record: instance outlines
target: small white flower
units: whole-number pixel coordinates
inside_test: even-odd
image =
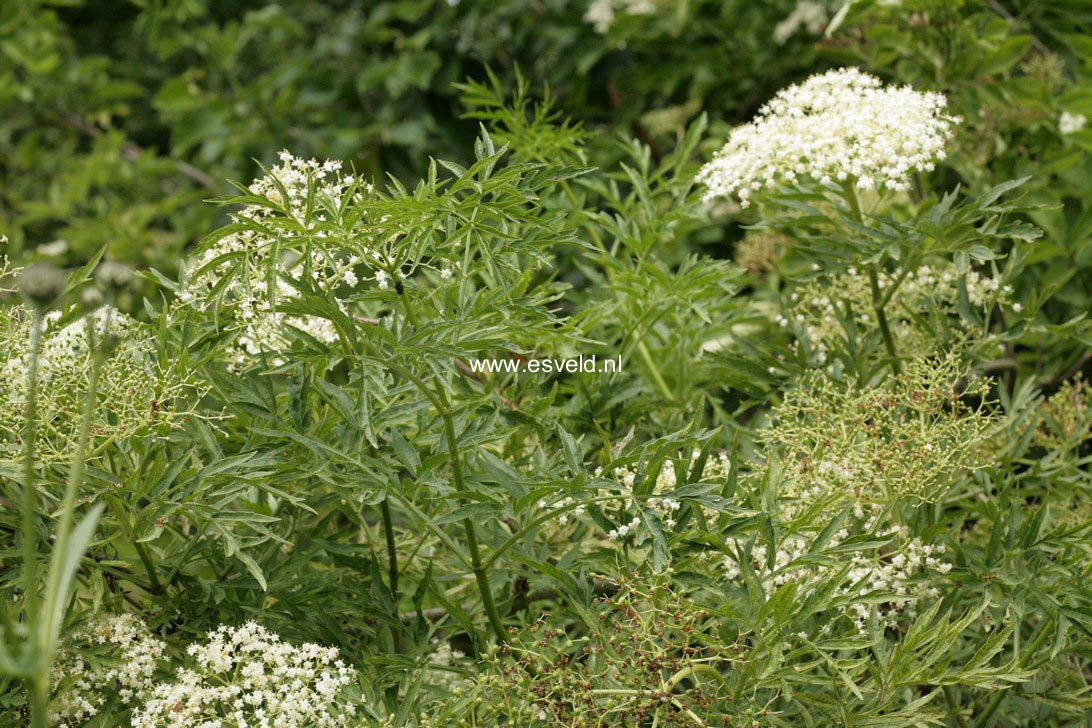
[[[605,34],[614,22],[616,15],[620,13],[633,15],[652,14],[657,10],[653,0],[592,0],[583,16],[585,21],[593,26],[596,33]]]
[[[289,218],[309,232],[304,234],[286,233],[275,242],[269,234],[256,229],[239,230],[221,238],[191,261],[178,299],[182,304],[205,310],[215,307],[222,312],[226,324],[235,330],[236,337],[229,349],[229,369],[248,365],[261,355],[268,353],[273,364],[282,363],[277,353],[292,343],[288,326],[300,329],[312,337],[328,344],[338,340],[338,332],[330,320],[312,316],[286,315],[277,311],[278,303],[299,296],[295,288],[278,275],[272,285],[267,283],[271,267],[295,277],[307,270],[317,288],[330,293],[341,282],[354,287],[359,281],[353,267],[361,262],[360,250],[338,248],[336,260],[325,250],[311,248],[316,240],[327,246],[341,237],[337,221],[322,209],[309,209],[308,202],[312,191],[337,203],[357,179],[351,174],[341,175],[342,162],[335,160],[304,160],[285,150],[277,154],[281,164],[271,168],[267,175],[254,181],[248,189],[281,205],[285,210],[276,212],[263,205],[248,205],[233,216],[237,219],[259,222],[275,216]],[[224,286],[216,286],[227,276],[235,277]]]
[[[1063,112],[1059,115],[1058,122],[1058,127],[1061,134],[1068,135],[1075,133],[1085,128],[1087,121],[1086,115],[1067,112]]]

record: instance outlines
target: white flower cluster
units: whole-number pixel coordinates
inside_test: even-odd
[[[874,593],[890,593],[893,598],[880,604],[880,616],[886,626],[893,627],[900,616],[913,614],[913,603],[920,599],[936,598],[938,591],[929,582],[927,577],[932,574],[947,574],[953,565],[937,557],[939,549],[916,538],[910,539],[906,527],[900,527],[886,535],[894,537],[900,546],[891,554],[852,552],[849,571],[844,581],[832,595],[832,599],[866,597]],[[768,545],[757,543],[751,547],[750,564],[761,581],[779,588],[790,582],[798,582],[804,594],[810,593],[836,574],[842,565],[814,566],[814,534],[793,534],[782,538],[774,552],[773,566],[769,562]],[[726,543],[728,555],[723,559],[727,579],[738,580],[742,574],[737,554],[745,554],[746,541],[742,539],[728,538]],[[865,633],[870,611],[870,603],[850,603],[844,614],[854,622],[861,633]],[[832,549],[841,546],[850,536],[850,530],[843,528],[833,535],[826,547]],[[866,532],[874,525],[875,515],[862,525],[861,532]]]
[[[279,637],[253,622],[234,629],[225,625],[208,633],[208,642],[187,648],[195,667],[178,669],[175,681],[155,685],[147,702],[133,712],[132,727],[137,728],[321,728],[352,725],[356,707],[339,695],[353,679],[354,671],[338,659],[338,649],[307,643],[297,647],[281,641]]]
[[[828,10],[825,3],[814,0],[799,0],[791,13],[775,26],[773,33],[773,39],[779,45],[783,45],[803,28],[810,35],[817,35],[823,31],[828,19]]]
[[[1067,112],[1062,112],[1058,119],[1058,127],[1061,134],[1068,135],[1075,133],[1084,129],[1088,121],[1086,115]]]
[[[674,515],[681,507],[681,503],[675,499],[650,497],[646,502],[657,513],[668,528],[673,528],[676,524]],[[676,488],[677,480],[674,461],[666,460],[658,473],[651,493],[663,493],[672,491]],[[636,486],[637,470],[632,467],[621,467],[613,469],[613,477],[631,493]],[[639,516],[634,516],[630,521],[609,532],[608,536],[613,540],[626,537],[630,532],[636,530],[641,522]],[[633,501],[630,497],[625,504],[626,510],[632,509]],[[597,471],[596,476],[602,475],[602,471]]]
[[[586,504],[580,504],[573,507],[577,502],[572,496],[567,496],[551,504],[544,499],[539,500],[538,507],[542,509],[549,509],[555,511],[561,511],[557,518],[558,525],[565,526],[569,523],[570,517],[578,517],[583,515],[586,510]]]
[[[71,372],[82,368],[85,359],[90,354],[88,322],[92,325],[92,330],[99,341],[108,333],[119,338],[127,338],[134,326],[133,319],[109,306],[105,306],[58,329],[57,324],[62,318],[62,311],[51,311],[44,316],[46,331],[41,345],[38,363],[40,380],[46,380],[53,376],[62,377]]]
[[[624,539],[629,535],[631,531],[635,531],[641,524],[641,520],[639,516],[635,516],[627,523],[623,524],[608,532],[608,538],[613,541]],[[678,501],[669,501],[675,508],[679,507]],[[674,521],[672,521],[668,527],[674,527]],[[629,501],[629,506],[633,502]]]
[[[585,22],[590,23],[598,34],[605,34],[613,24],[618,14],[628,14],[632,15],[651,14],[656,13],[656,7],[653,0],[592,0],[584,16]]]
[[[62,326],[68,315],[58,311],[47,313],[39,351],[37,403],[41,422],[45,424],[40,432],[38,457],[47,463],[67,460],[77,441],[76,435],[84,398],[89,386],[93,354],[90,348],[89,321],[99,345],[108,333],[116,342],[100,370],[96,410],[90,431],[93,444],[129,436],[151,425],[173,419],[179,414],[168,411],[178,394],[192,384],[188,373],[163,368],[157,361],[147,326],[108,306],[103,306]],[[0,432],[7,431],[19,437],[24,423],[30,361],[30,315],[21,305],[0,310],[0,402],[7,404],[5,416],[0,421]],[[3,453],[4,445],[0,443],[0,460],[18,452]]]
[[[97,714],[104,705],[116,699],[125,707],[136,703],[151,689],[157,666],[164,656],[166,644],[153,636],[146,626],[131,614],[121,614],[98,619],[66,636],[58,653],[52,669],[52,681],[55,691],[50,704],[50,721],[59,728],[81,724]]]
[[[753,193],[780,181],[791,184],[808,177],[825,184],[850,182],[862,189],[886,188],[892,190],[907,190],[911,172],[933,169],[935,162],[945,157],[945,146],[958,119],[945,113],[947,102],[941,94],[918,92],[910,87],[884,87],[878,79],[853,67],[823,73],[781,91],[761,109],[755,120],[732,131],[724,148],[699,172],[698,181],[706,185],[705,200],[736,195],[745,208]]]
[[[613,496],[613,500],[599,503],[602,511],[619,525],[608,532],[608,538],[613,541],[623,539],[632,534],[640,527],[642,521],[637,511],[634,490],[638,485],[636,467],[615,467],[606,477],[602,468],[595,470],[595,478],[610,477],[622,488],[596,488],[592,494],[593,498]],[[676,515],[683,505],[677,500],[669,497],[656,495],[674,491],[678,484],[674,462],[668,459],[660,468],[650,495],[642,500],[655,513],[668,529],[677,526]],[[570,495],[552,503],[542,498],[538,503],[539,508],[558,511],[565,509],[557,518],[557,523],[564,527],[573,518],[584,515],[587,506],[583,503],[572,508],[578,501]],[[731,467],[726,453],[718,452],[710,454],[703,471],[703,478],[725,477]],[[696,457],[701,453],[696,451],[692,454]]]
[[[789,316],[779,315],[775,320],[782,328],[794,323],[802,330],[816,351],[818,364],[825,364],[828,355],[846,335],[842,320],[846,315],[847,308],[857,324],[867,327],[873,323],[874,316],[869,277],[851,265],[844,274],[828,280],[820,280],[789,295]],[[938,266],[923,265],[905,275],[885,308],[894,334],[903,351],[923,353],[925,349],[936,344],[936,337],[933,331],[921,331],[916,322],[929,310],[954,315],[958,303],[960,278],[953,264],[943,263]],[[969,270],[964,280],[968,302],[977,309],[986,311],[996,303],[1007,303],[1013,291],[1012,286],[1002,283],[1000,278]],[[878,276],[879,287],[884,294],[896,283],[897,276],[881,272]],[[1020,304],[1012,304],[1013,311],[1020,312]]]
[[[453,649],[448,641],[443,641],[430,656],[428,665],[429,679],[429,684],[440,688],[449,693],[467,684],[467,680],[459,669],[459,662],[467,656],[463,652]]]
[[[353,287],[360,283],[356,268],[369,260],[365,249],[352,249],[346,241],[360,238],[343,229],[313,200],[325,201],[334,209],[340,207],[346,194],[359,203],[372,188],[351,174],[341,174],[341,162],[298,159],[286,151],[280,153],[281,164],[250,186],[248,191],[267,199],[275,206],[247,205],[235,217],[240,222],[254,224],[222,237],[187,267],[194,274],[186,281],[178,299],[184,304],[201,308],[216,306],[210,297],[229,297],[231,305],[218,310],[230,310],[238,329],[230,364],[234,367],[245,366],[263,353],[270,353],[273,364],[283,361],[275,355],[289,344],[286,329],[289,325],[324,343],[334,343],[339,335],[330,320],[314,316],[289,315],[277,310],[278,306],[297,297],[297,292],[284,278],[285,274],[298,279],[307,274],[316,289],[328,294],[341,286]],[[226,276],[234,277],[222,292],[216,287]]]

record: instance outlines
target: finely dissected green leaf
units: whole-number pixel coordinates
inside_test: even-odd
[[[692,2],[472,3],[135,3],[122,15],[64,3],[0,8],[1,78],[0,393],[0,725],[83,723],[74,706],[93,707],[95,725],[221,722],[314,725],[966,726],[1083,724],[1091,707],[1090,517],[1092,173],[1089,13],[1080,3]],[[46,538],[71,486],[82,517],[62,554]],[[79,481],[65,483],[86,394],[97,388]],[[294,669],[328,646],[337,656],[284,682],[270,664],[282,650]],[[62,572],[63,593],[41,604],[49,563]],[[202,659],[214,636],[248,634],[243,643]],[[40,343],[33,403],[27,394],[33,340]],[[44,332],[34,335],[35,305],[48,298]],[[595,357],[596,371],[565,367]]]

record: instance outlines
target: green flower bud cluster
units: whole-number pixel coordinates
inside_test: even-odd
[[[90,454],[95,454],[110,443],[180,422],[188,413],[179,403],[182,393],[196,391],[193,376],[172,365],[163,365],[157,360],[148,327],[107,305],[100,305],[84,315],[79,306],[45,312],[37,366],[38,374],[37,403],[39,427],[36,457],[45,464],[68,462],[76,445],[79,422],[90,380],[93,358],[104,357],[100,372],[95,411],[90,430]],[[21,305],[0,307],[0,399],[5,405],[0,422],[0,461],[15,461],[20,455],[25,418],[33,315]],[[46,298],[40,298],[33,305],[45,305]]]
[[[767,447],[780,451],[788,475],[787,496],[809,503],[834,494],[863,503],[884,503],[900,499],[931,501],[940,496],[954,479],[987,464],[984,448],[993,433],[996,418],[989,407],[985,381],[973,381],[960,393],[955,389],[964,372],[955,354],[943,357],[910,359],[902,373],[876,386],[846,384],[819,372],[805,378],[799,387],[790,391],[775,412],[774,422],[761,435]]]

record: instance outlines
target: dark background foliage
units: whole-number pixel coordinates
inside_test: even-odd
[[[1049,170],[1035,180],[1042,203],[1069,203],[1042,216],[1059,247],[1071,246],[1088,234],[1090,216],[1084,204],[1090,178],[1087,131],[1060,146],[1054,126],[1059,107],[1092,111],[1087,79],[1089,6],[1084,2],[905,2],[893,9],[871,2],[856,2],[830,39],[798,32],[783,45],[770,41],[774,28],[793,10],[794,2],[682,1],[655,15],[620,15],[605,36],[583,20],[584,3],[561,0],[453,3],[436,0],[385,2],[213,2],[206,0],[31,2],[6,3],[0,11],[0,225],[17,260],[41,245],[63,239],[68,246],[61,262],[77,264],[105,245],[112,257],[172,273],[182,253],[222,220],[223,212],[200,201],[231,190],[227,180],[248,182],[285,147],[299,156],[342,159],[369,175],[415,179],[430,156],[467,162],[478,123],[464,118],[455,84],[493,71],[508,82],[519,71],[537,93],[549,89],[567,116],[595,132],[592,161],[607,164],[617,153],[604,142],[617,133],[638,138],[657,156],[671,149],[680,129],[704,109],[718,133],[746,119],[779,88],[830,65],[863,65],[875,73],[948,93],[966,123],[948,173],[952,181],[982,189],[993,179]],[[1087,269],[1088,253],[1054,258],[1065,270]],[[696,239],[722,239],[719,230]]]
[[[68,242],[72,260],[80,260],[106,244],[112,256],[171,271],[181,251],[209,231],[219,211],[197,201],[229,190],[225,180],[248,181],[284,147],[299,155],[343,159],[369,175],[415,178],[429,156],[466,161],[478,124],[462,118],[455,82],[484,77],[487,67],[508,79],[518,67],[534,89],[550,88],[568,115],[598,130],[636,135],[656,147],[669,146],[677,129],[704,108],[715,119],[732,122],[744,119],[776,89],[814,67],[816,50],[798,41],[782,48],[765,40],[793,3],[712,2],[679,5],[679,11],[655,19],[622,17],[651,27],[618,28],[609,42],[582,19],[582,4],[562,1],[448,3],[432,0],[389,2],[179,2],[9,3],[0,13],[0,86],[3,192],[0,221],[17,254],[60,238]]]

